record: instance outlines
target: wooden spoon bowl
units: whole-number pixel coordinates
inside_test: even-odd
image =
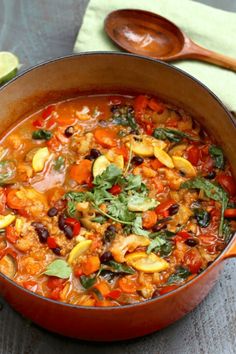
[[[151,12],[141,10],[129,9],[123,9],[121,10],[113,11],[106,17],[104,25],[107,35],[119,46],[129,52],[154,58],[166,61],[178,60],[187,58],[201,60],[236,71],[236,60],[201,47],[195,43],[188,37],[173,23],[165,18]]]

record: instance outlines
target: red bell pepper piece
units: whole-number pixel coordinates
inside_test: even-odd
[[[121,193],[122,189],[119,185],[117,185],[117,184],[113,186],[109,191],[112,195],[117,195]]]
[[[73,218],[66,218],[65,223],[69,225],[73,228],[73,236],[77,236],[79,233],[81,228],[81,224],[80,223],[77,219]]]

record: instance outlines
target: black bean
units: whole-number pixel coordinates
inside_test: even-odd
[[[106,230],[105,233],[105,240],[108,241],[112,241],[110,240],[114,239],[116,232],[117,231],[115,226],[113,225],[109,225]]]
[[[31,225],[36,229],[44,228],[44,225],[42,223],[38,222],[32,222]]]
[[[49,217],[53,217],[57,215],[58,213],[58,209],[54,207],[53,207],[49,209],[47,213],[47,214]]]
[[[138,165],[139,165],[143,163],[144,159],[142,157],[138,156],[134,156],[131,161],[133,163],[131,164]]]
[[[90,156],[94,158],[95,159],[99,157],[100,155],[101,157],[101,152],[99,150],[95,149],[91,149],[90,152]]]
[[[109,261],[113,260],[113,257],[111,252],[108,251],[104,253],[100,256],[100,259],[101,263],[105,263]]]
[[[152,299],[160,296],[160,294],[158,290],[157,289],[153,292],[152,297]]]
[[[185,244],[191,247],[193,247],[197,245],[198,243],[195,239],[189,238],[185,240]]]
[[[74,133],[74,127],[72,126],[70,126],[66,128],[64,132],[65,136],[67,137],[71,137]]]
[[[63,214],[60,214],[58,220],[58,225],[60,230],[64,231],[65,223],[65,218]]]
[[[73,230],[71,226],[69,225],[65,225],[63,231],[65,235],[68,239],[72,239],[73,237]]]
[[[47,241],[48,236],[49,238],[49,233],[47,229],[44,227],[45,228],[36,229],[37,235],[38,233],[39,241],[42,243],[46,243]]]
[[[214,171],[210,171],[205,177],[205,178],[210,179],[210,180],[215,178],[216,176],[216,172]]]
[[[59,247],[55,247],[57,248],[53,248],[52,251],[57,255],[61,255],[61,248]]]
[[[119,105],[113,105],[110,107],[110,111],[113,113],[115,112],[119,109]]]
[[[170,216],[171,214],[171,216],[177,214],[179,210],[179,204],[175,203],[177,204],[173,204],[169,207],[168,211]]]
[[[84,159],[92,161],[93,160],[95,159],[90,155],[86,155],[84,158]]]
[[[159,231],[167,228],[167,225],[165,224],[158,224],[154,225],[152,229],[154,233],[155,232],[158,232]]]

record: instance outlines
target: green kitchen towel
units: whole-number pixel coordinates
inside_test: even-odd
[[[120,51],[120,49],[113,44],[104,31],[103,26],[105,17],[112,11],[123,8],[136,8],[154,12],[167,18],[177,25],[198,44],[205,47],[223,54],[236,58],[236,14],[217,9],[189,0],[91,0],[87,8],[81,28],[76,40],[74,48],[74,52],[103,50],[101,51]],[[231,110],[236,112],[236,73],[208,64],[196,61],[184,60],[173,64],[189,73],[201,81],[211,89],[226,105]]]

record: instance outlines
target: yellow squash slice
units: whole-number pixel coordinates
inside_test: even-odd
[[[181,171],[188,177],[192,177],[196,176],[196,171],[193,165],[186,159],[182,157],[177,156],[173,156],[172,158],[174,165],[175,168]]]
[[[153,253],[150,253],[149,255],[144,252],[135,252],[131,254],[130,254],[125,257],[125,261],[134,268],[138,270],[146,273],[150,273],[161,272],[169,268],[169,263],[160,257],[159,257]]]
[[[16,216],[12,214],[10,214],[3,216],[4,215],[0,215],[0,229],[6,228],[8,226],[16,219]]]
[[[174,165],[172,159],[165,151],[160,148],[156,146],[154,148],[154,155],[161,163],[169,168],[174,168]]]
[[[32,161],[32,165],[33,169],[35,172],[39,172],[43,170],[44,166],[50,155],[49,151],[47,147],[42,148],[38,149],[33,157]]]
[[[68,263],[71,264],[74,260],[87,251],[90,247],[92,243],[92,240],[84,240],[86,241],[79,242],[71,251],[68,258]]]
[[[170,154],[168,155],[175,156],[182,156],[184,152],[187,148],[187,144],[179,144],[175,146],[171,149],[170,149],[168,153]]]
[[[99,175],[102,174],[111,163],[110,162],[107,158],[106,156],[102,155],[95,159],[94,162],[92,166],[92,170],[93,176],[94,178]]]

